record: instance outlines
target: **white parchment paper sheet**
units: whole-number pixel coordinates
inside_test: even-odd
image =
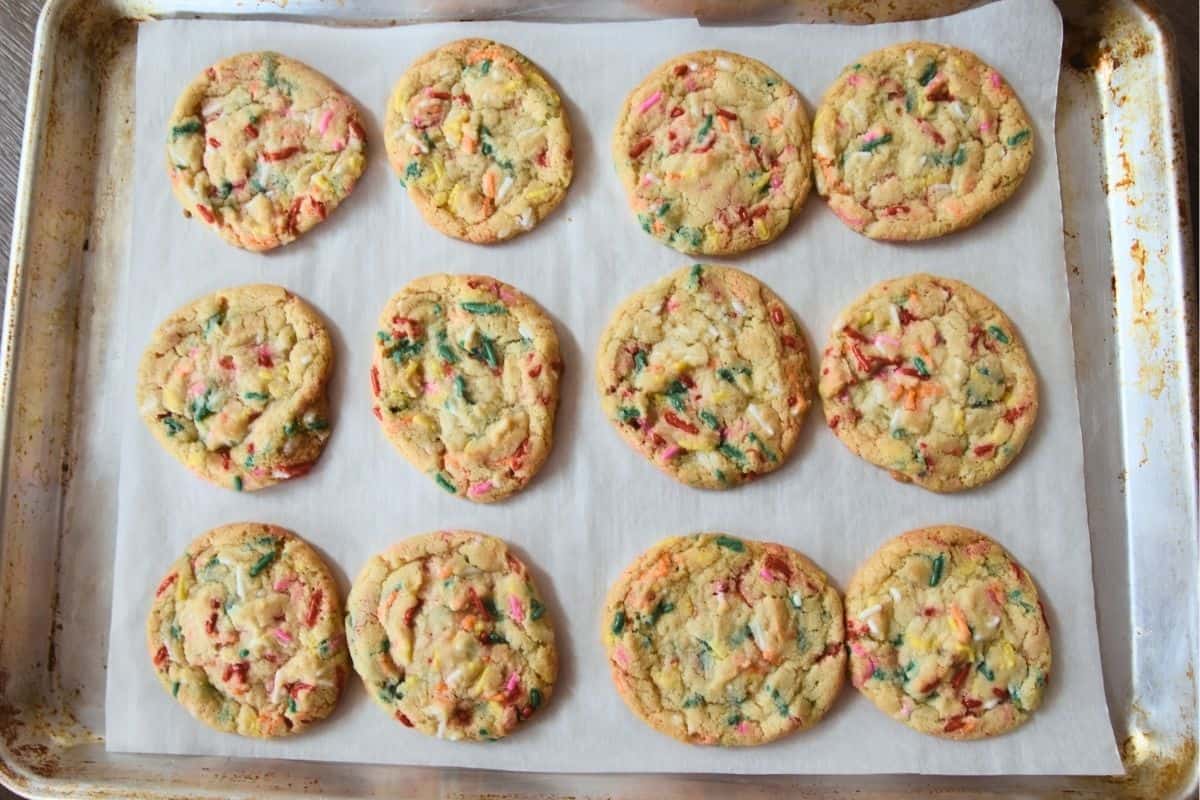
[[[767,773],[1119,773],[1099,662],[1053,128],[1062,22],[1049,0],[1004,0],[978,10],[936,21],[863,27],[804,26],[702,28],[692,21],[602,24],[474,23],[359,30],[260,22],[162,21],[142,25],[138,40],[135,211],[124,344],[118,349],[128,388],[112,410],[128,419],[121,456],[119,529],[107,691],[106,745],[113,751],[252,756],[550,771],[675,771]],[[846,451],[813,409],[789,464],[765,480],[728,492],[692,491],[655,470],[621,441],[601,413],[592,379],[594,347],[612,309],[630,292],[691,261],[645,236],[628,210],[609,156],[610,133],[625,94],[659,63],[684,50],[719,47],[758,57],[794,84],[813,107],[843,66],[876,47],[920,37],[973,49],[1007,76],[1034,119],[1035,163],[1022,188],[1007,205],[968,232],[910,246],[873,242],[848,230],[815,194],[779,242],[733,261],[762,279],[788,300],[809,335],[814,359],[838,310],[878,280],[922,269],[967,281],[997,301],[1019,327],[1042,382],[1041,418],[1025,452],[1005,475],[982,489],[946,497],[901,484]],[[856,566],[887,538],[913,527],[942,522],[972,525],[997,537],[1034,573],[1049,609],[1055,674],[1042,709],[1019,731],[987,742],[949,743],[920,735],[883,715],[848,685],[828,718],[812,730],[757,749],[718,749],[680,745],[635,720],[612,687],[598,632],[605,589],[635,555],[665,535],[713,529],[788,544],[812,556],[843,588]],[[144,642],[144,621],[156,582],[191,539],[214,525],[240,520],[268,521],[292,528],[322,550],[346,587],[368,557],[399,538],[443,527],[474,528],[509,539],[533,566],[556,625],[563,670],[553,698],[531,723],[497,744],[450,743],[404,729],[371,703],[354,675],[333,718],[292,740],[260,742],[209,731],[158,687]],[[386,298],[412,278],[434,271],[488,272],[531,293],[556,319],[566,367],[555,451],[527,491],[492,507],[451,497],[401,459],[384,438],[370,410],[368,374],[376,317]],[[333,436],[316,470],[306,478],[255,494],[238,494],[198,481],[157,444],[135,415],[134,376],[140,354],[160,319],[191,298],[231,285],[263,281],[282,284],[313,302],[331,323],[338,355],[332,384]],[[368,119],[369,166],[355,193],[328,221],[280,252],[259,256],[229,247],[201,224],[183,218],[167,184],[163,151],[169,112],[185,84],[225,54],[272,48],[301,59],[335,79],[359,101]],[[574,133],[577,173],[563,206],[536,230],[505,245],[484,248],[448,239],[424,224],[385,161],[380,116],[393,83],[414,58],[443,42],[469,35],[489,36],[521,49],[546,71],[566,99]]]

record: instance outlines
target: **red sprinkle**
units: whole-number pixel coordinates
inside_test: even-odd
[[[983,335],[983,329],[977,326],[970,328],[971,338],[969,344],[972,350],[974,350],[979,340]]]
[[[637,158],[646,150],[652,146],[653,143],[651,138],[645,138],[633,146],[628,153],[631,158]]]
[[[228,448],[227,448],[220,451],[221,455],[223,469],[228,470],[231,468],[231,459],[230,452]]]
[[[786,348],[794,350],[799,350],[799,343],[797,339],[790,335],[781,335],[780,339]]]
[[[323,598],[323,590],[317,589],[312,595],[310,599],[306,620],[306,625],[311,628],[316,622],[320,612],[321,605]]]
[[[1023,415],[1028,408],[1028,404],[1024,404],[1018,407],[1007,410],[1003,416],[1005,421],[1011,424]]]
[[[951,685],[956,693],[962,690],[969,675],[971,669],[969,664],[963,664],[954,675],[951,681]]]
[[[784,321],[784,315],[781,308],[775,306],[771,311],[771,318],[776,325],[782,325]]]
[[[201,204],[197,204],[196,210],[205,221],[211,224],[215,223],[215,217],[211,211],[205,206]]]
[[[263,159],[268,162],[281,161],[286,159],[298,153],[300,149],[298,146],[290,146],[277,151],[268,151],[263,154]]]
[[[869,340],[860,332],[856,329],[846,324],[843,329],[843,333],[853,340],[863,343],[867,343]]]
[[[157,650],[153,659],[153,664],[157,667],[162,665],[168,659],[168,652],[166,646],[164,645]]]
[[[370,376],[371,384],[373,395],[379,397],[381,390],[378,369],[376,366],[372,366]]]
[[[729,120],[737,120],[738,118],[737,114],[727,110],[723,109],[717,109],[715,113],[717,116],[722,117]]]
[[[259,133],[258,129],[252,124],[248,124],[242,128],[247,137],[253,139],[258,137]]]
[[[418,599],[416,603],[405,612],[404,617],[404,622],[405,626],[411,628],[416,616],[423,604],[423,600]]]
[[[383,420],[380,408],[374,405],[373,410],[374,415],[382,422]]]
[[[991,453],[995,448],[995,444],[986,444],[975,447],[973,451],[976,456],[982,457]]]
[[[901,323],[902,327],[914,321],[918,318],[911,314],[907,309],[900,305],[898,313],[898,317]]]
[[[546,158],[547,152],[544,148],[543,150],[539,152],[535,159],[537,164],[542,167],[547,167],[547,160]]]
[[[982,706],[982,701],[974,698],[965,697],[960,700],[966,709],[974,709]]]
[[[773,554],[769,554],[764,561],[764,566],[768,571],[782,575],[789,582],[792,576],[792,571],[789,565],[784,560]]]
[[[670,425],[686,432],[694,435],[699,432],[696,426],[684,420],[671,411],[667,411],[664,416],[665,421]]]
[[[449,93],[441,91],[435,91],[428,93],[430,97],[441,100],[450,100],[451,96]]]
[[[673,74],[677,77],[681,77],[687,74],[689,70],[688,64],[678,64],[673,70]]]
[[[1008,700],[1010,696],[1008,690],[1003,688],[995,687],[992,690],[994,696],[1002,701]]]
[[[395,718],[405,726],[410,728],[414,727],[413,723],[410,720],[406,715],[399,711],[395,712]]]
[[[485,620],[489,621],[493,618],[478,596],[474,588],[472,586],[468,591],[468,598],[477,614]]]
[[[840,416],[836,415],[830,419],[828,423],[831,429],[836,429],[840,422]]]
[[[156,591],[156,597],[161,597],[166,590],[175,582],[178,576],[177,573],[172,573],[160,583]]]
[[[852,345],[851,350],[859,367],[860,370],[864,372],[870,372],[871,364],[865,357],[859,349],[857,345]]]
[[[541,373],[542,369],[542,365],[540,363],[531,369],[527,373],[530,378],[537,378]]]
[[[205,631],[210,635],[215,635],[218,617],[218,613],[214,611],[206,622],[205,627]]]
[[[298,221],[299,215],[305,196],[300,196],[295,199],[288,211],[285,228],[287,232],[295,236],[299,236]]]
[[[365,133],[360,123],[356,120],[351,120],[348,124],[348,128],[353,135],[360,140],[365,140]]]
[[[257,363],[261,366],[268,368],[273,367],[273,360],[270,354],[264,346],[258,350],[257,357]]]
[[[220,148],[221,144],[218,140],[212,137],[207,138],[207,142],[211,147],[216,148]]]
[[[682,107],[676,106],[670,113],[670,117],[675,118],[680,116],[685,113]]]
[[[321,201],[316,200],[310,197],[310,202],[320,219],[324,220],[327,215],[327,210],[325,204]]]
[[[222,357],[219,361],[220,366],[225,369],[234,369],[234,362],[232,356],[227,355]]]
[[[942,730],[947,733],[957,731],[965,726],[965,722],[964,717],[961,715],[949,719]]]

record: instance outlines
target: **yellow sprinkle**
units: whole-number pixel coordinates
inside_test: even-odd
[[[532,203],[539,203],[549,198],[551,193],[548,187],[542,186],[537,187],[526,190],[524,194],[525,199]]]
[[[434,428],[432,419],[428,416],[424,414],[419,413],[414,415],[412,419],[413,423],[428,431],[432,431]]]
[[[864,325],[871,322],[874,318],[873,312],[869,311],[864,311],[860,318],[860,324]]]
[[[259,378],[264,381],[270,381],[273,377],[273,371],[266,369],[262,369],[259,373]]]
[[[770,235],[767,227],[761,218],[756,220],[755,227],[756,232],[760,239],[765,239]]]
[[[965,433],[965,418],[964,413],[961,407],[956,407],[954,413],[954,423],[956,432],[960,434]]]
[[[1001,666],[1007,670],[1013,669],[1016,665],[1016,652],[1011,642],[1005,641],[1002,646],[1001,661]]]
[[[770,180],[771,175],[769,172],[764,174],[759,180],[758,179],[752,187],[752,191],[755,193],[761,192],[766,187]]]
[[[450,192],[448,200],[448,205],[452,208],[456,206],[456,200],[460,190],[459,184],[455,184]]]

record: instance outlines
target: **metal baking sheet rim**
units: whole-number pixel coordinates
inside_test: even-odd
[[[83,0],[49,0],[40,18],[35,43],[0,352],[0,497],[4,500],[0,542],[0,654],[14,647],[45,646],[42,704],[18,706],[10,702],[14,680],[0,655],[0,783],[30,796],[163,797],[269,792],[287,796],[313,792],[381,790],[402,776],[413,796],[648,797],[681,796],[702,789],[706,776],[553,776],[393,767],[333,767],[348,774],[364,772],[362,781],[326,781],[319,763],[289,764],[283,775],[271,773],[273,762],[189,758],[193,784],[179,780],[182,764],[168,757],[110,755],[72,714],[55,672],[57,586],[47,609],[31,609],[46,618],[46,642],[12,641],[10,614],[32,611],[15,606],[14,595],[41,575],[13,575],[23,558],[39,561],[56,584],[60,566],[62,498],[74,470],[73,429],[60,408],[61,432],[39,414],[59,384],[29,381],[20,364],[26,358],[35,374],[59,346],[75,364],[81,312],[70,282],[55,284],[56,270],[83,283],[82,270],[94,204],[88,193],[35,218],[35,193],[66,180],[42,163],[42,154],[60,119],[54,72],[67,57],[57,52],[63,39],[82,38],[102,53],[119,23],[151,20],[162,7],[117,0],[89,8]],[[1115,149],[1100,161],[1121,167],[1121,175],[1101,173],[1104,202],[1113,221],[1128,209],[1151,205],[1160,215],[1148,223],[1128,215],[1123,226],[1111,221],[1112,313],[1129,358],[1138,358],[1138,386],[1121,388],[1125,440],[1122,444],[1129,537],[1138,530],[1130,498],[1156,500],[1152,487],[1164,483],[1183,491],[1183,513],[1174,522],[1184,564],[1195,564],[1196,474],[1195,387],[1195,268],[1188,231],[1186,169],[1172,43],[1160,20],[1139,4],[1110,1],[1095,11],[1078,2],[1061,2],[1068,25],[1064,54],[1077,75],[1096,84],[1100,120],[1093,124],[1094,144]],[[784,788],[814,796],[902,797],[921,790],[947,797],[998,794],[1038,797],[1184,797],[1196,794],[1195,570],[1180,597],[1191,607],[1180,642],[1188,649],[1182,697],[1174,698],[1178,716],[1164,731],[1159,713],[1172,699],[1139,695],[1138,677],[1154,679],[1153,666],[1133,659],[1129,703],[1125,727],[1116,727],[1127,772],[1124,779],[1054,777],[970,779],[906,776],[838,776],[798,779],[719,779],[721,787],[742,797],[766,797]],[[1165,468],[1156,460],[1144,474],[1128,471],[1135,446],[1145,449],[1156,414],[1181,419],[1182,437]],[[299,17],[336,20],[346,9],[299,0]],[[861,22],[872,15],[872,3],[830,3],[827,10]],[[1158,101],[1123,92],[1122,80],[1157,81]],[[1139,108],[1143,118],[1164,123],[1138,150],[1134,149]],[[284,16],[279,7],[231,5],[211,12]],[[1127,75],[1157,51],[1162,75]],[[1130,620],[1140,647],[1150,651],[1156,630],[1141,630]],[[46,344],[47,327],[68,330],[67,343]],[[1146,411],[1140,442],[1130,419]],[[1152,579],[1131,563],[1129,581]],[[389,20],[367,14],[356,22],[384,25]],[[87,188],[98,196],[98,175]],[[922,1],[899,5],[920,11]],[[166,0],[176,14],[188,9]],[[1068,231],[1068,267],[1074,249]],[[477,16],[481,4],[463,6]],[[84,138],[78,156],[93,145]],[[37,542],[48,521],[54,528]],[[644,17],[634,3],[621,4]],[[99,776],[105,761],[110,776]]]

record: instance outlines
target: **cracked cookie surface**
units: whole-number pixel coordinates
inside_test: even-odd
[[[448,492],[477,502],[493,502],[523,488],[543,464],[552,447],[561,368],[558,339],[550,319],[535,302],[513,287],[488,276],[437,274],[415,280],[390,299],[380,316],[371,371],[373,410],[390,441],[415,466]]]
[[[385,122],[385,143],[390,163],[428,223],[446,235],[478,243],[498,242],[530,230],[557,206],[565,194],[573,173],[573,153],[568,121],[560,96],[531,61],[514,49],[487,39],[464,39],[444,45],[417,60],[399,80],[389,100]]]
[[[937,237],[971,225],[1012,195],[1031,165],[1034,147],[1031,121],[1004,77],[972,53],[946,45],[912,41],[876,50],[845,69],[826,93],[815,116],[812,141],[817,191],[828,199],[831,209],[851,228],[874,239],[913,240]]]
[[[804,203],[811,184],[808,119],[797,91],[777,73],[759,61],[727,51],[710,50],[683,54],[664,63],[628,96],[613,136],[613,157],[631,206],[645,232],[684,253],[713,255],[740,253],[776,239]]]
[[[678,271],[627,298],[615,312],[600,341],[596,376],[603,409],[625,440],[660,468],[685,484],[702,488],[728,488],[778,468],[792,450],[809,401],[810,377],[806,343],[789,309],[773,291],[746,273],[734,268],[696,264]]]
[[[1043,608],[1032,579],[999,544],[977,531],[956,526],[936,526],[910,531],[886,543],[859,568],[846,592],[846,620],[852,682],[884,712],[920,732],[955,739],[975,739],[1000,734],[1023,723],[1040,706],[1051,666],[1051,645]]]
[[[254,251],[264,251],[288,243],[326,218],[351,192],[365,165],[365,135],[356,104],[325,77],[306,65],[274,52],[250,52],[229,57],[204,70],[181,95],[170,118],[167,145],[168,170],[174,193],[188,216],[194,215],[232,244]]]
[[[194,717],[220,731],[265,738],[290,735],[327,716],[335,707],[349,666],[337,585],[319,555],[295,534],[277,526],[255,523],[240,523],[215,528],[194,541],[157,586],[147,624],[149,654],[160,682]]]
[[[761,744],[815,723],[828,711],[843,683],[846,658],[841,598],[822,570],[798,552],[777,544],[740,539],[724,534],[706,533],[665,539],[638,557],[609,590],[603,614],[603,637],[614,682],[629,708],[655,729],[684,742],[738,746]]]
[[[333,360],[331,340],[322,320],[307,303],[280,286],[246,285],[210,294],[178,309],[159,326],[143,356],[138,372],[137,401],[140,415],[162,446],[199,476],[224,488],[251,491],[308,473],[331,434],[325,388]]]
[[[1011,321],[989,299],[963,282],[925,274],[915,274],[878,283],[846,308],[835,321],[822,361],[819,389],[827,422],[846,446],[865,460],[889,470],[893,477],[940,493],[972,488],[994,478],[1016,458],[1032,430],[1038,411],[1037,381],[1026,352]]]
[[[550,616],[524,564],[497,538],[469,531],[440,531],[405,539],[370,560],[353,583],[348,602],[347,634],[354,665],[371,697],[400,723],[426,734],[453,740],[493,740],[505,736],[540,708],[551,695],[557,675],[557,654]]]

